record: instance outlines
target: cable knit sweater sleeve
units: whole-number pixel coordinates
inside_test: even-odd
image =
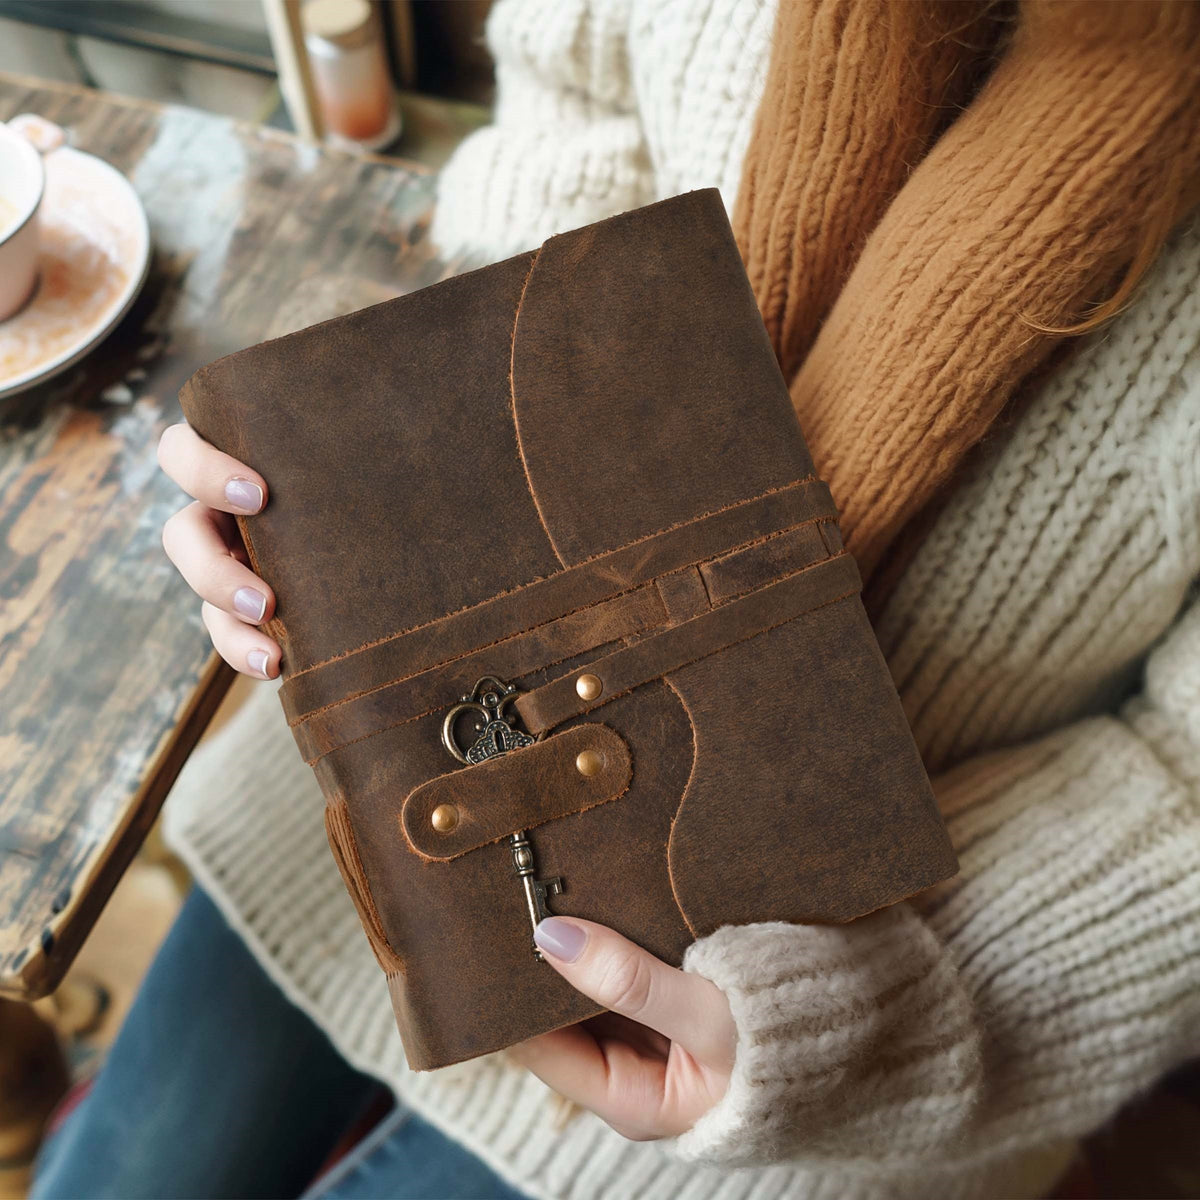
[[[960,876],[921,898],[843,927],[760,926],[721,930],[692,946],[684,966],[715,981],[729,996],[740,1034],[734,1073],[727,1096],[672,1148],[683,1159],[738,1166],[801,1159],[903,1170],[929,1161],[1005,1154],[1092,1130],[1129,1097],[1200,1046],[1200,621],[1198,602],[1149,659],[1144,690],[1115,717],[1090,718],[1030,744],[965,762],[935,783],[961,862]]]
[[[494,6],[487,25],[487,40],[496,64],[497,100],[493,123],[466,139],[442,171],[432,237],[445,254],[500,258],[538,246],[550,235],[650,202],[652,180],[640,121],[634,108],[627,47],[631,0],[526,0]]]

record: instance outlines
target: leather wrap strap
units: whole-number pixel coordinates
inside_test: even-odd
[[[862,585],[854,560],[844,552],[726,604],[614,652],[589,665],[521,696],[514,705],[530,733],[539,734],[566,720],[591,711],[644,684],[815,609],[856,594]],[[584,674],[599,678],[601,691],[591,700],[582,697],[576,685]]]
[[[364,686],[292,721],[297,745],[308,763],[396,726],[442,711],[484,675],[516,680],[586,655],[599,657],[593,664],[526,694],[516,708],[530,730],[538,733],[677,668],[859,589],[854,562],[841,552],[827,489],[806,481],[613,552],[512,593],[528,602],[535,615],[569,610],[539,622],[508,610],[509,596],[500,597],[302,676],[325,682],[329,671],[339,675],[358,659],[373,672],[437,660],[397,678],[368,675]],[[449,630],[468,631],[490,615],[507,616],[518,630],[478,642],[453,657],[443,658]],[[581,672],[601,678],[602,692],[593,702],[582,702],[574,687]],[[599,601],[571,608],[581,589],[607,592]],[[569,576],[575,583],[565,590],[558,581]]]
[[[741,546],[805,522],[835,519],[837,514],[826,485],[817,479],[805,479],[649,536],[434,621],[363,646],[337,658],[291,674],[280,689],[283,705],[291,724],[329,708],[614,597],[671,572],[708,560]]]
[[[664,608],[653,585],[648,585],[494,644],[457,659],[321,710],[293,726],[293,732],[304,759],[311,764],[344,745],[369,737],[385,729],[447,708],[459,696],[470,691],[477,678],[489,674],[510,680],[664,624]]]

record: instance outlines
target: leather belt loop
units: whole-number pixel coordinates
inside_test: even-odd
[[[540,734],[569,719],[591,711],[644,684],[815,609],[857,593],[862,585],[853,557],[842,553],[677,625],[666,628],[521,696],[514,705],[529,733]]]

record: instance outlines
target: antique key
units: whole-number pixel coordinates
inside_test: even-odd
[[[514,867],[524,886],[527,907],[532,928],[536,929],[541,920],[551,915],[546,905],[547,896],[562,894],[564,887],[562,878],[537,879],[533,852],[526,831],[518,831],[510,835],[509,842]],[[544,961],[543,955],[535,942],[532,948],[535,959]]]
[[[504,715],[503,708],[518,695],[516,688],[488,675],[477,682],[471,694],[464,697],[448,711],[443,721],[442,740],[447,750],[463,764],[477,764],[517,748],[532,745],[536,739],[512,726],[512,718]],[[548,896],[563,894],[564,883],[561,877],[538,879],[534,853],[526,831],[520,829],[508,836],[513,867],[522,883],[531,926],[535,929],[540,921],[551,914],[546,903]],[[477,727],[478,737],[464,754],[458,744],[455,731],[456,719],[468,711],[479,712],[484,720]],[[544,961],[540,949],[533,943],[533,955],[539,961]]]

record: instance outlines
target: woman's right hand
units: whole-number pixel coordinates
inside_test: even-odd
[[[232,668],[258,678],[275,678],[279,671],[281,647],[256,627],[273,616],[275,599],[271,588],[250,570],[247,553],[232,515],[251,515],[262,510],[267,500],[266,483],[259,474],[201,439],[185,422],[166,428],[158,445],[159,466],[195,500],[166,521],[161,538],[168,557],[202,601],[201,615],[216,650]]]

